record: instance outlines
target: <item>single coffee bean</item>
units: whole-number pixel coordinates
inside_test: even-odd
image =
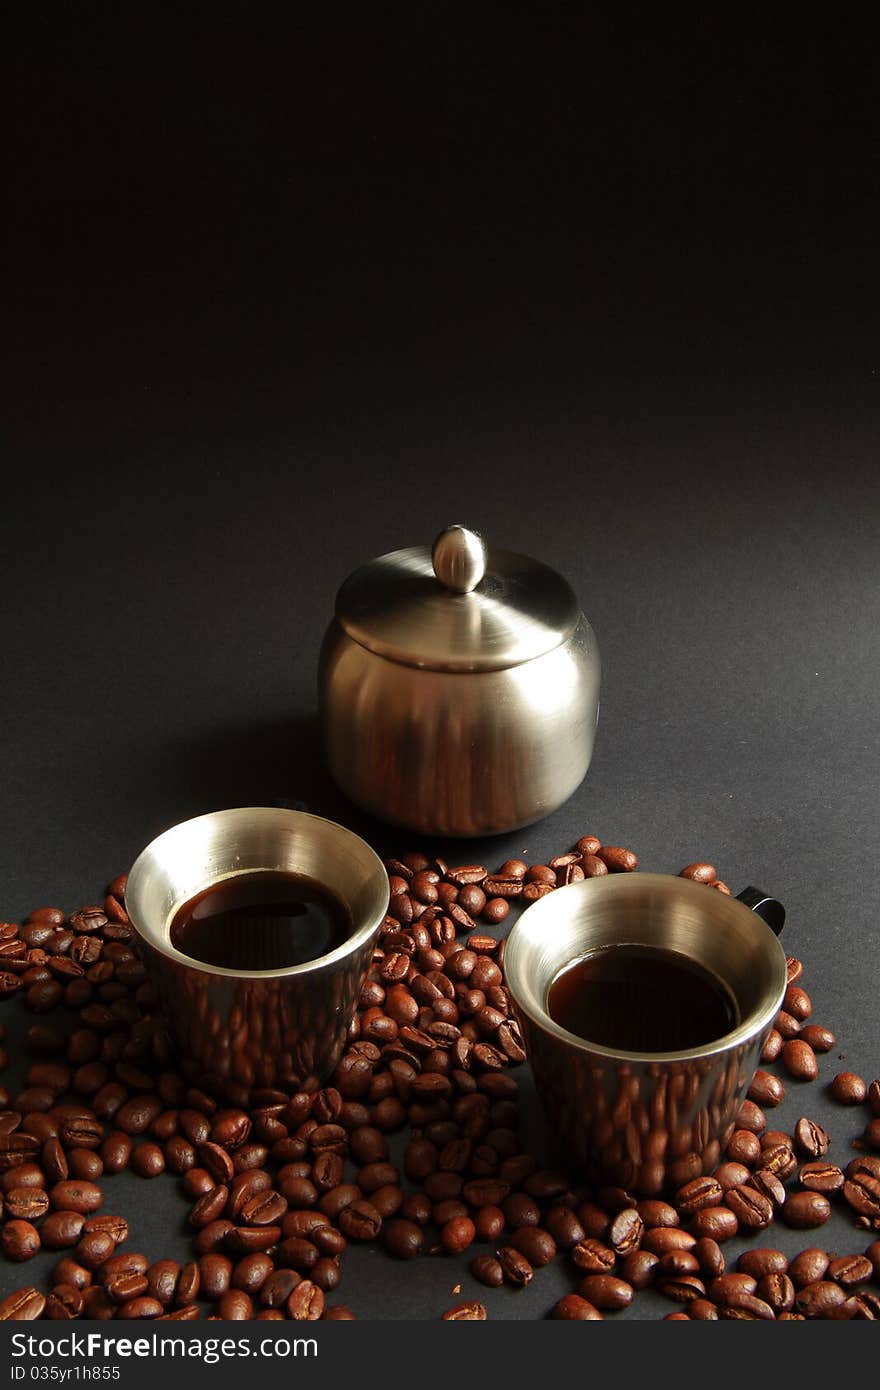
[[[854,1072],[844,1071],[837,1074],[830,1084],[830,1091],[835,1100],[842,1104],[849,1105],[860,1104],[864,1102],[867,1096],[867,1086],[863,1078]]]
[[[782,1252],[772,1248],[755,1247],[742,1253],[737,1259],[737,1270],[759,1280],[769,1274],[786,1273],[788,1269],[788,1257]]]
[[[52,1187],[49,1194],[52,1205],[55,1210],[67,1210],[88,1214],[98,1210],[104,1199],[102,1190],[92,1181],[68,1180],[56,1184]]]
[[[742,1189],[732,1188],[725,1195],[726,1205],[702,1209],[693,1216],[690,1223],[691,1231],[696,1238],[708,1237],[720,1243],[735,1236],[739,1228],[739,1217],[730,1204],[731,1195]],[[762,1204],[767,1202],[759,1193],[754,1195],[759,1198],[759,1206],[752,1208],[747,1199],[742,1205],[758,1214],[767,1209]],[[751,1228],[758,1229],[758,1225]]]
[[[25,1220],[14,1219],[5,1223],[0,1231],[0,1247],[7,1259],[16,1262],[23,1262],[37,1254],[41,1243],[38,1231],[31,1223]]]
[[[378,1211],[365,1199],[357,1199],[344,1207],[339,1215],[338,1222],[341,1230],[347,1237],[357,1240],[374,1240],[381,1230],[382,1219]]]
[[[796,1124],[794,1137],[796,1146],[803,1155],[812,1158],[820,1158],[826,1153],[830,1145],[830,1137],[822,1127],[815,1122],[805,1117],[801,1117]]]
[[[390,1254],[399,1259],[410,1259],[419,1255],[424,1247],[425,1239],[421,1226],[414,1221],[399,1217],[389,1221],[383,1228],[383,1241]]]
[[[766,1129],[766,1118],[761,1110],[754,1102],[747,1099],[742,1104],[737,1116],[737,1122],[738,1128],[747,1130],[754,1134],[759,1135]]]
[[[560,1249],[569,1250],[585,1238],[586,1234],[575,1213],[569,1208],[562,1206],[550,1208],[545,1219],[545,1226]],[[500,1229],[493,1234],[483,1235],[480,1220],[481,1215],[493,1208],[484,1208],[477,1216],[476,1221],[478,1238],[493,1240],[500,1234]]]
[[[789,1226],[796,1229],[810,1229],[824,1224],[830,1218],[831,1210],[829,1200],[820,1192],[807,1190],[790,1195],[781,1210],[782,1219]]]
[[[795,1038],[786,1042],[781,1053],[782,1060],[789,1074],[795,1079],[801,1081],[810,1081],[815,1080],[818,1074],[818,1066],[815,1053],[809,1045],[801,1039]]]
[[[46,1305],[46,1297],[33,1287],[28,1286],[11,1292],[0,1301],[0,1320],[34,1320],[40,1318]]]
[[[806,1020],[812,1012],[812,1005],[809,994],[797,983],[790,981],[785,993],[782,1006],[785,1011],[800,1021]]]
[[[632,872],[638,868],[638,857],[630,850],[623,847],[611,846],[604,846],[596,851],[596,855],[608,868],[609,873]]]
[[[554,1306],[549,1317],[556,1320],[602,1320],[602,1315],[597,1308],[586,1299],[577,1294],[566,1294]]]
[[[723,1190],[715,1177],[698,1177],[677,1190],[674,1203],[681,1213],[689,1215],[704,1208],[719,1205],[723,1197]]]
[[[632,1286],[634,1290],[642,1290],[650,1286],[653,1281],[660,1259],[656,1254],[644,1249],[639,1249],[632,1252],[623,1258],[619,1266],[619,1275],[624,1281]]]
[[[324,1310],[324,1293],[316,1284],[309,1280],[302,1280],[290,1294],[286,1305],[288,1317],[293,1320],[319,1320]]]
[[[500,1261],[491,1255],[483,1255],[475,1257],[470,1266],[473,1276],[480,1282],[488,1287],[496,1288],[501,1286],[504,1281],[504,1272]]]
[[[823,1161],[817,1161],[803,1164],[798,1176],[803,1187],[816,1192],[828,1193],[842,1190],[844,1185],[844,1173],[837,1165]]]
[[[840,1284],[843,1288],[850,1289],[871,1279],[873,1275],[873,1267],[871,1261],[863,1255],[846,1255],[835,1257],[830,1260],[827,1272],[829,1278]]]
[[[832,1309],[846,1300],[846,1293],[839,1285],[830,1281],[819,1280],[803,1287],[796,1293],[795,1307],[808,1318],[827,1316]]]
[[[579,1294],[600,1311],[616,1311],[629,1306],[633,1298],[633,1289],[626,1281],[608,1274],[586,1275],[579,1287]]]
[[[836,1037],[832,1031],[822,1026],[813,1024],[807,1024],[802,1027],[798,1036],[816,1052],[821,1053],[826,1053],[832,1050],[836,1044]]]
[[[778,1077],[766,1071],[759,1069],[755,1074],[748,1091],[748,1097],[763,1107],[775,1107],[785,1098],[785,1087]]]
[[[773,1207],[778,1208],[784,1204],[787,1194],[784,1185],[776,1176],[766,1169],[760,1169],[753,1174],[751,1180],[751,1186],[770,1200]]]
[[[442,1320],[486,1320],[487,1314],[485,1306],[477,1301],[461,1303],[445,1311],[442,1315]]]
[[[56,1250],[73,1247],[80,1238],[85,1222],[84,1214],[62,1210],[50,1213],[44,1220],[40,1229],[41,1243],[45,1249]]]
[[[528,1259],[512,1246],[502,1246],[497,1253],[497,1258],[502,1268],[504,1281],[516,1287],[521,1287],[529,1283],[534,1276],[534,1271]]]
[[[217,1301],[230,1289],[233,1264],[228,1257],[219,1253],[207,1253],[202,1256],[199,1262],[200,1292],[203,1297],[210,1301]]]
[[[815,1247],[811,1247],[802,1251],[791,1260],[787,1273],[797,1289],[801,1289],[809,1285],[822,1280],[827,1270],[830,1258],[825,1251]]]
[[[779,1312],[790,1311],[794,1306],[796,1293],[792,1280],[784,1273],[777,1272],[764,1275],[759,1280],[756,1291],[757,1296],[764,1300],[778,1317]]]
[[[775,1061],[778,1057],[782,1049],[783,1041],[782,1035],[774,1028],[769,1033],[761,1053],[761,1061],[767,1063]]]
[[[4,1198],[4,1214],[5,1218],[14,1218],[32,1222],[43,1217],[49,1209],[49,1196],[44,1190],[34,1187],[11,1188]]]
[[[468,1248],[475,1238],[476,1230],[474,1223],[469,1217],[463,1215],[454,1217],[445,1224],[440,1231],[440,1243],[448,1253],[459,1253]]]
[[[571,1248],[569,1253],[573,1262],[577,1268],[591,1274],[601,1274],[613,1270],[618,1260],[615,1251],[600,1241],[592,1237],[587,1237]]]
[[[556,1243],[549,1231],[534,1225],[527,1225],[515,1229],[511,1237],[510,1244],[524,1256],[535,1269],[549,1264],[555,1258],[557,1251]]]

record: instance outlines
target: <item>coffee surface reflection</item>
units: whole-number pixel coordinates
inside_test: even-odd
[[[600,949],[564,968],[551,983],[547,997],[547,1010],[557,1025],[595,1045],[620,1051],[644,1054],[685,1051],[720,1039],[739,1024],[739,1012],[731,991],[718,977],[695,960],[669,949],[633,944],[619,944]]]

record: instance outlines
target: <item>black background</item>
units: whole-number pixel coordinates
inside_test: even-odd
[[[403,545],[426,543],[453,519],[555,565],[571,580],[598,635],[604,666],[599,738],[592,768],[575,799],[538,826],[487,845],[461,845],[461,856],[544,858],[588,831],[636,849],[645,868],[668,872],[707,856],[736,890],[755,881],[787,902],[787,949],[804,957],[817,1017],[839,1034],[822,1080],[846,1064],[875,1075],[877,774],[877,120],[869,38],[853,11],[832,27],[746,7],[678,7],[672,19],[653,6],[495,5],[423,4],[306,21],[248,7],[73,7],[31,15],[11,46],[13,165],[6,325],[8,460],[3,472],[1,914],[12,919],[45,902],[89,903],[161,828],[218,806],[301,800],[362,830],[384,853],[409,841],[363,819],[328,783],[315,736],[315,660],[339,582],[361,561]],[[376,1252],[348,1256],[342,1295],[361,1316],[431,1317],[474,1284],[447,1260],[399,1266]],[[151,1258],[185,1248],[175,1190],[121,1178],[112,1187]],[[520,1295],[488,1294],[491,1317],[540,1317],[572,1282],[560,1263]],[[829,1120],[840,1159],[863,1120],[791,1085],[779,1128],[805,1113]],[[842,1217],[826,1236],[843,1253],[867,1243]],[[657,1317],[667,1306],[640,1297],[634,1314]],[[535,1143],[543,1132],[532,1098],[526,1101]],[[783,1231],[785,1249],[809,1243]]]

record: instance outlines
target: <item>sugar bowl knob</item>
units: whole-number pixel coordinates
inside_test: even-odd
[[[463,594],[474,590],[484,577],[486,569],[486,548],[479,534],[455,523],[443,531],[434,542],[432,550],[432,565],[437,579],[449,590]]]

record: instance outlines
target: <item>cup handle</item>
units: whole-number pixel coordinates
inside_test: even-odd
[[[738,900],[742,902],[759,916],[777,936],[781,933],[785,920],[785,909],[781,902],[755,887],[749,886],[736,895]]]

